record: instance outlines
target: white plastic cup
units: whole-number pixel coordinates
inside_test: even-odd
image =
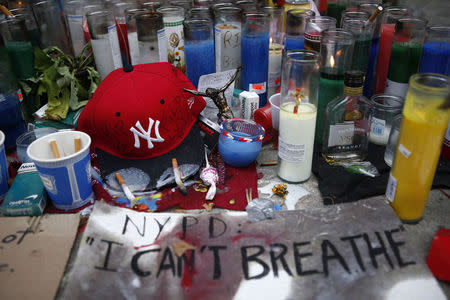
[[[4,144],[5,140],[5,135],[1,130],[0,133],[0,203],[4,198],[8,190],[8,180],[9,176],[8,171]]]
[[[271,106],[272,124],[273,130],[274,128],[277,132],[279,129],[279,125],[280,105],[280,93],[275,93],[277,94],[272,95],[269,100]]]
[[[91,170],[89,149],[91,142],[90,136],[85,133],[78,131],[63,131],[44,136],[31,143],[27,150],[27,154],[34,162],[50,198],[56,208],[64,210],[70,210],[78,208],[94,200],[91,181]],[[56,141],[61,158],[55,158],[51,148],[50,141]],[[75,138],[81,138],[81,149],[75,153]]]

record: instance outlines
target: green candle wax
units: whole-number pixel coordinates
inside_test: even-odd
[[[338,21],[337,22],[336,24],[338,28],[341,22],[341,18],[342,10],[343,12],[346,8],[346,5],[338,3],[328,3],[326,13],[326,15],[334,18]]]
[[[0,93],[6,93],[17,89],[17,83],[15,74],[13,72],[11,64],[8,53],[6,47],[0,46]]]
[[[363,72],[366,73],[370,54],[370,50],[372,39],[373,38],[369,35],[364,35],[355,40],[354,49],[352,59],[352,70],[358,70]]]
[[[40,43],[40,33],[38,28],[36,28],[28,30],[28,34],[33,47],[39,47]]]
[[[319,82],[319,87],[318,106],[316,123],[315,138],[315,142],[322,143],[324,127],[325,115],[326,108],[328,103],[337,97],[343,95],[344,81],[341,76],[337,79],[326,78],[322,75]]]
[[[408,83],[410,76],[418,72],[419,64],[422,54],[422,45],[414,43],[395,43],[392,47],[388,75],[388,79],[395,82],[402,83]]]
[[[34,76],[35,72],[34,71],[34,62],[33,47],[30,42],[16,42],[7,42],[6,46],[8,50],[8,53],[11,59],[14,72],[19,79],[25,79]]]

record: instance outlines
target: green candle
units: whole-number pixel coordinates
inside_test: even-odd
[[[325,115],[326,108],[328,103],[337,97],[343,94],[344,82],[342,75],[333,75],[322,73],[319,83],[319,87],[318,106],[316,123],[315,138],[315,142],[322,143],[324,127]]]
[[[6,43],[6,47],[9,55],[11,59],[14,72],[19,79],[25,79],[34,76],[35,72],[34,71],[34,60],[33,47],[30,42],[17,41],[10,41]]]
[[[372,39],[372,35],[360,35],[355,41],[353,54],[352,59],[352,70],[358,70],[363,72],[366,73],[367,69]]]
[[[388,74],[388,79],[394,82],[403,83],[408,83],[410,76],[418,72],[419,64],[422,54],[422,45],[414,43],[394,43],[392,47],[391,54],[389,69]]]
[[[38,28],[36,27],[37,28],[27,30],[28,32],[29,37],[33,47],[39,47],[40,43],[40,33]]]
[[[337,24],[339,25],[341,22],[341,18],[342,10],[343,12],[346,8],[346,5],[341,3],[331,2],[333,3],[328,3],[326,13],[326,15],[335,18],[337,21],[336,25]]]

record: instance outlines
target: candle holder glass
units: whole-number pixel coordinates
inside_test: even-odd
[[[322,37],[322,32],[328,29],[336,28],[336,19],[331,17],[323,16],[317,16],[313,17],[310,17],[306,19],[305,31],[304,36],[304,46],[306,50],[313,50],[320,53],[320,48]]]
[[[426,41],[424,45],[420,68],[420,73],[428,72],[444,74],[450,77],[450,26],[440,25],[436,25],[427,28]]]
[[[212,23],[211,19],[189,19],[184,22],[185,43],[186,63],[186,75],[197,88],[200,76],[207,74],[214,73],[215,69],[214,54],[214,43]]]
[[[386,83],[385,93],[405,97],[408,87],[408,83],[410,76],[418,72],[422,53],[423,44],[425,39],[427,20],[419,17],[405,17],[400,19],[396,22],[394,38],[391,51],[391,55]]]
[[[337,24],[340,24],[342,11],[344,11],[347,7],[347,0],[328,0],[327,3],[326,16],[332,17],[336,19],[337,20]]]
[[[361,9],[352,8],[351,9],[347,9],[342,12],[341,16],[340,27],[344,28],[343,27],[344,23],[349,20],[360,20],[365,21],[369,19],[370,15],[367,11],[359,10]]]
[[[351,32],[340,29],[331,29],[324,32],[320,51],[321,57],[321,70],[319,96],[317,118],[315,138],[318,143],[322,143],[323,137],[325,114],[327,104],[335,98],[343,94],[344,88],[344,73],[350,69],[354,45],[354,37]]]
[[[138,44],[139,57],[138,62],[139,64],[159,62],[166,58],[165,41],[161,41],[164,39],[164,28],[162,15],[158,13],[155,12],[151,13],[145,13],[136,15],[136,25]]]
[[[382,145],[387,145],[389,137],[390,132],[393,125],[394,120],[397,115],[401,115],[403,107],[404,99],[400,97],[392,95],[384,94],[377,94],[372,97],[371,101],[373,105],[370,133],[369,137],[369,141],[375,144]]]
[[[134,64],[139,64],[139,49],[137,33],[136,22],[136,15],[143,14],[150,12],[149,10],[140,8],[125,9],[125,15],[127,30],[128,43],[130,52],[131,64],[136,65]]]
[[[279,161],[277,174],[281,179],[291,182],[300,182],[305,181],[311,176],[311,171],[315,128],[317,111],[320,70],[320,57],[318,53],[313,51],[304,50],[302,51],[287,51],[282,68],[282,80],[280,101],[279,132],[278,159]]]
[[[268,75],[269,53],[269,15],[264,13],[249,13],[244,16],[245,21],[242,28],[241,53],[241,58],[243,69],[241,72],[241,86],[243,90],[257,93],[259,96],[259,107],[263,107],[267,101],[267,85]]]
[[[263,127],[249,120],[241,119],[227,119],[220,124],[221,133],[219,140],[219,152],[226,163],[234,167],[245,167],[251,164],[257,157],[261,149],[265,131]]]
[[[371,44],[372,43],[374,26],[375,24],[362,19],[350,19],[348,18],[343,20],[343,29],[353,33],[355,40],[351,66],[351,70],[357,70],[361,71],[366,75],[367,71],[370,56]]]
[[[14,17],[19,17],[25,19],[25,24],[28,32],[29,38],[31,42],[34,47],[39,47],[40,45],[40,34],[39,29],[32,11],[30,8],[26,7],[22,7],[20,8],[10,9],[10,12],[14,14],[16,16]]]
[[[79,0],[75,0],[73,1],[69,1],[65,4],[64,9],[65,14],[66,22],[67,23],[71,41],[73,51],[75,55],[79,55],[86,42],[83,27],[83,15],[84,9],[83,11],[84,2]]]
[[[286,12],[292,9],[305,9],[309,10],[311,7],[311,6],[308,0],[286,0],[284,4],[284,7]]]
[[[213,19],[213,10],[211,10],[207,7],[192,7],[189,11],[188,16],[189,14],[189,18],[208,19],[214,20]]]
[[[306,26],[306,22],[308,18],[315,16],[315,12],[311,10],[301,9],[292,9],[287,12],[286,21],[286,36],[285,45],[284,49],[287,51],[296,49],[297,50],[304,50],[304,35]]]
[[[141,6],[143,9],[147,9],[148,10],[151,12],[155,11],[162,6],[161,1],[147,1],[143,3],[142,2]]]

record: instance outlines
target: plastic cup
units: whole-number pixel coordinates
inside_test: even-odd
[[[279,127],[280,103],[280,93],[278,93],[273,95],[272,95],[269,100],[271,106],[272,124],[272,128],[277,131],[278,131]]]
[[[4,198],[8,190],[8,177],[9,177],[6,158],[4,142],[5,142],[5,137],[4,133],[0,130],[0,203]]]
[[[32,162],[31,158],[28,157],[27,153],[27,149],[30,144],[37,139],[46,135],[59,131],[55,128],[49,127],[45,127],[43,128],[36,128],[32,130],[26,132],[21,135],[17,138],[16,143],[17,154],[18,158],[21,163],[25,163]]]
[[[70,210],[78,208],[93,200],[93,194],[91,181],[90,160],[90,156],[89,149],[91,142],[90,136],[82,132],[76,131],[63,131],[44,136],[31,143],[27,150],[27,154],[34,162],[49,196],[56,208],[63,210]],[[61,158],[55,158],[51,148],[51,141],[56,141]],[[75,138],[81,138],[81,146],[79,151],[75,152]]]

